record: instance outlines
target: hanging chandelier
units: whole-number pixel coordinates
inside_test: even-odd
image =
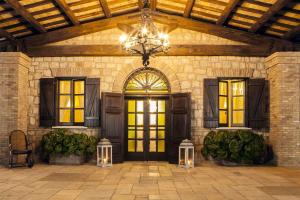
[[[128,28],[132,29],[126,33],[121,35],[119,39],[122,46],[129,54],[134,55],[141,55],[144,67],[148,67],[149,63],[150,56],[154,56],[155,54],[162,53],[166,53],[169,48],[169,39],[168,34],[158,30],[153,21],[151,17],[151,11],[148,0],[144,0],[144,5],[141,11],[141,21],[139,25],[135,28]]]

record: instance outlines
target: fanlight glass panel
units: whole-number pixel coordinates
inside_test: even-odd
[[[169,91],[168,82],[164,76],[158,72],[155,71],[150,69],[144,69],[133,74],[129,79],[125,87],[125,93],[149,93],[153,94],[158,93],[168,93]]]

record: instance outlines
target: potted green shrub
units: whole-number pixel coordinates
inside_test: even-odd
[[[56,129],[43,136],[41,143],[41,148],[42,154],[44,159],[49,161],[50,164],[81,164],[85,162],[87,158],[93,155],[96,151],[97,139],[92,136],[88,136],[82,133],[81,134],[77,134],[69,132],[65,129]]]
[[[215,161],[220,164],[227,165],[241,165],[258,164],[264,162],[264,157],[266,153],[267,147],[266,143],[262,135],[259,135],[253,132],[248,130],[228,131],[221,131],[223,130],[217,132],[213,131],[209,132],[204,139],[204,145],[201,151],[202,154],[206,159],[211,158]]]

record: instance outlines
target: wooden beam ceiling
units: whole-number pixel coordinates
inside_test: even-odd
[[[159,12],[155,12],[152,16],[153,20],[159,23],[164,24],[169,26],[176,24],[182,28],[191,30],[212,35],[235,41],[253,45],[264,45],[262,44],[271,45],[282,46],[283,50],[292,48],[292,43],[288,41],[274,38],[257,34],[250,33],[243,31],[233,29],[212,24],[189,19],[183,17],[165,14]],[[77,26],[60,29],[46,33],[28,37],[23,39],[26,46],[37,46],[60,41],[92,33],[117,27],[118,23],[133,24],[137,23],[140,16],[139,11],[134,13],[128,14],[110,18],[84,24],[79,25]]]
[[[150,7],[152,11],[155,11],[157,6],[157,0],[150,0]]]
[[[23,48],[22,47],[22,46],[20,42],[11,34],[5,30],[4,29],[0,29],[0,37],[3,37],[7,39],[12,46],[16,47],[16,49],[17,51]]]
[[[18,0],[5,0],[5,1],[8,5],[14,9],[14,11],[20,15],[27,21],[38,31],[45,34],[46,30],[31,14],[20,4]]]
[[[300,34],[300,25],[299,25],[293,29],[285,34],[283,37],[285,39],[292,39],[299,34]]]
[[[272,44],[277,43],[275,44],[281,46],[285,49],[292,48],[292,43],[286,40],[274,38],[257,34],[247,32],[233,29],[212,24],[198,21],[177,16],[156,12],[153,16],[153,18],[156,22],[169,25],[174,23],[178,24],[178,26],[182,28],[191,30],[208,34],[224,38],[231,40],[240,42],[253,45]]]
[[[254,56],[263,57],[268,56],[272,53],[268,47],[260,46],[236,45],[172,45],[170,49],[167,54],[159,54],[159,56],[166,56],[164,55],[173,56]],[[46,46],[32,47],[28,48],[26,53],[30,56],[36,57],[43,56],[49,57],[70,56],[129,56],[127,52],[119,45],[74,45],[58,46]]]
[[[119,16],[105,19],[97,21],[87,23],[76,26],[60,29],[42,34],[27,37],[23,39],[24,43],[26,47],[42,45],[50,43],[57,42],[69,39],[80,36],[97,32],[110,29],[115,28],[117,27],[118,23],[122,22],[128,24],[132,24],[137,23],[140,16],[140,12],[135,12],[137,13],[133,13]]]
[[[67,4],[65,0],[54,0],[54,1],[59,7],[62,11],[69,19],[72,23],[74,25],[79,25],[80,23],[79,21],[72,11]]]
[[[230,0],[226,6],[224,10],[220,16],[217,22],[215,23],[218,25],[223,25],[231,13],[233,11],[240,1],[241,0]]]
[[[257,19],[254,25],[253,24],[249,31],[253,33],[257,32],[260,28],[264,26],[265,23],[269,20],[284,7],[293,0],[277,0],[268,10],[268,11],[263,14],[258,20]]]
[[[7,30],[1,29],[0,30],[0,37],[3,37],[11,41],[16,41],[16,40],[13,36],[13,35],[6,31]]]
[[[106,0],[99,0],[100,2],[100,4],[105,15],[107,19],[108,18],[112,17],[112,16],[111,12],[109,8]]]
[[[143,0],[138,0],[138,5],[140,10],[143,9],[144,5]]]
[[[183,16],[187,18],[188,16],[189,18],[192,11],[195,1],[196,0],[187,0],[187,1],[184,12]]]

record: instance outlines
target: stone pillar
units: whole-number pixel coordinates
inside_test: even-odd
[[[28,71],[31,64],[30,58],[24,54],[19,52],[0,52],[0,164],[8,164],[8,138],[9,134],[12,130],[19,129],[27,132],[28,101]]]
[[[273,146],[273,149],[275,153],[277,164],[280,166],[300,166],[300,52],[278,52],[266,58],[266,63],[267,77],[270,82],[270,141]]]

